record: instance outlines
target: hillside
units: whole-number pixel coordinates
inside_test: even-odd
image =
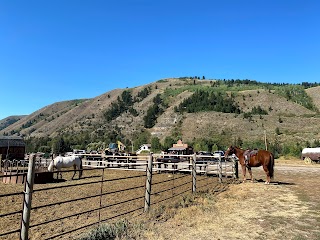
[[[318,108],[320,110],[319,86],[306,89],[304,93],[307,100],[297,98],[302,95],[294,87],[292,91],[290,86],[276,86],[251,82],[243,84],[242,82],[229,82],[210,80],[199,80],[184,78],[174,79],[165,79],[132,89],[116,89],[91,99],[87,99],[58,102],[45,107],[17,121],[0,128],[0,135],[20,135],[26,138],[31,138],[47,137],[54,138],[58,136],[82,136],[81,139],[92,142],[96,139],[104,141],[119,139],[131,142],[138,138],[141,132],[147,132],[152,136],[156,136],[162,141],[167,137],[181,138],[186,142],[193,142],[197,139],[215,139],[225,146],[240,138],[245,141],[252,141],[263,140],[265,131],[269,141],[278,141],[282,143],[307,141],[312,142],[320,139],[320,132],[314,131],[320,127]],[[203,91],[224,92],[231,97],[242,113],[234,113],[211,111],[189,112],[177,111],[178,107],[187,99],[194,94],[194,91]],[[160,95],[163,102],[161,106],[161,113],[156,117],[154,127],[146,129],[144,119],[154,104],[153,100]],[[115,118],[107,119],[106,111],[116,107],[125,92],[130,94],[132,106],[123,105],[124,110],[115,109],[116,114]],[[258,114],[253,112],[257,108],[266,113]],[[308,101],[309,105],[313,104],[312,108],[302,101]],[[5,118],[0,123],[5,122]]]
[[[20,115],[18,116],[10,116],[1,120],[0,121],[0,130],[4,129],[18,121],[26,116],[27,115]]]

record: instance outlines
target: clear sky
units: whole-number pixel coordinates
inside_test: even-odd
[[[45,106],[59,101],[95,97],[113,89],[140,86],[164,78],[190,76],[204,76],[208,79],[250,79],[263,82],[300,83],[304,81],[313,82],[320,82],[320,1],[315,0],[91,0],[0,0],[0,119],[13,115],[29,114]]]

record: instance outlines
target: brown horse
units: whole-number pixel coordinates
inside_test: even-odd
[[[230,146],[225,153],[225,157],[229,156],[230,155],[235,154],[238,158],[242,168],[243,178],[243,183],[246,179],[246,169],[247,167],[251,178],[252,183],[254,179],[253,179],[251,167],[256,167],[263,166],[263,168],[266,174],[267,178],[265,184],[270,184],[270,179],[273,178],[274,174],[274,157],[272,153],[268,151],[264,150],[253,150],[255,151],[244,150],[240,148],[234,146]]]

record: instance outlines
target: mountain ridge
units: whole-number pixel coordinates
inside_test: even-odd
[[[320,139],[319,132],[315,131],[320,127],[318,122],[320,105],[320,86],[308,88],[304,91],[314,104],[316,110],[308,109],[304,106],[277,93],[277,89],[272,89],[266,84],[256,85],[250,83],[246,89],[246,84],[239,82],[235,85],[230,86],[230,82],[211,80],[201,80],[189,78],[172,78],[159,80],[142,86],[124,89],[115,89],[93,98],[58,102],[47,106],[19,119],[0,130],[0,135],[18,135],[28,138],[39,138],[48,137],[53,138],[66,134],[70,135],[85,134],[102,138],[111,133],[118,138],[125,138],[133,141],[139,133],[147,131],[152,136],[157,137],[162,141],[170,135],[191,142],[199,138],[210,138],[223,139],[224,144],[232,143],[237,138],[249,141],[264,139],[265,131],[269,140],[283,142],[314,141]],[[176,111],[176,107],[193,94],[195,89],[206,91],[225,91],[229,95],[234,95],[234,100],[242,110],[241,114],[228,113],[208,111],[192,113]],[[105,113],[110,107],[121,99],[121,94],[125,91],[129,91],[133,98],[138,99],[138,94],[145,89],[150,89],[150,93],[142,99],[134,101],[132,108],[137,112],[136,117],[127,110],[120,114],[117,118],[110,121],[105,120]],[[155,98],[159,93],[167,106],[157,118],[154,126],[148,129],[144,127],[144,119]],[[267,112],[267,115],[251,114],[254,108],[260,108]],[[281,90],[287,86],[276,86]]]

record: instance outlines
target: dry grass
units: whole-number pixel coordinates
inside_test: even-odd
[[[234,114],[211,112],[204,112],[198,113],[187,114],[181,128],[184,141],[193,141],[196,136],[209,139],[215,136],[228,138],[230,144],[230,138],[240,137],[242,140],[247,141],[264,140],[264,131],[266,130],[268,140],[274,143],[275,135],[280,143],[286,143],[294,141],[299,142],[312,141],[320,138],[320,133],[314,131],[314,129],[320,128],[320,122],[318,118],[312,117],[281,117],[282,123],[279,122],[279,116],[275,115],[263,115],[261,119],[259,115],[253,116],[251,122],[247,119],[243,118],[242,114],[237,116]],[[276,128],[278,128],[281,134],[276,136]]]
[[[319,111],[320,109],[320,93],[319,95],[320,90],[320,86],[316,87],[314,87],[312,88],[306,89],[307,94],[312,98],[313,102],[315,105],[315,107],[316,105]]]
[[[272,185],[264,185],[262,181],[265,177],[261,168],[252,169],[256,180],[255,184],[250,182],[230,185],[225,189],[226,185],[217,185],[192,197],[188,201],[190,206],[183,208],[175,206],[154,209],[150,218],[137,220],[131,227],[131,234],[122,239],[136,239],[161,240],[200,239],[204,240],[215,239],[283,239],[320,239],[319,215],[320,205],[318,198],[320,191],[320,186],[313,184],[320,179],[320,165],[307,166],[297,159],[288,158],[277,160],[276,177]]]
[[[249,183],[231,185],[229,189],[214,198],[208,197],[200,198],[201,205],[193,206],[186,209],[182,209],[171,219],[166,222],[155,225],[145,233],[145,239],[285,239],[305,239],[320,239],[320,234],[319,215],[320,205],[318,197],[320,193],[320,188],[319,184],[313,184],[320,180],[320,167],[308,168],[303,166],[298,167],[287,165],[282,165],[281,171],[276,169],[276,180],[278,181],[271,185],[264,185],[263,182]],[[264,178],[262,169],[254,169],[255,179]]]

